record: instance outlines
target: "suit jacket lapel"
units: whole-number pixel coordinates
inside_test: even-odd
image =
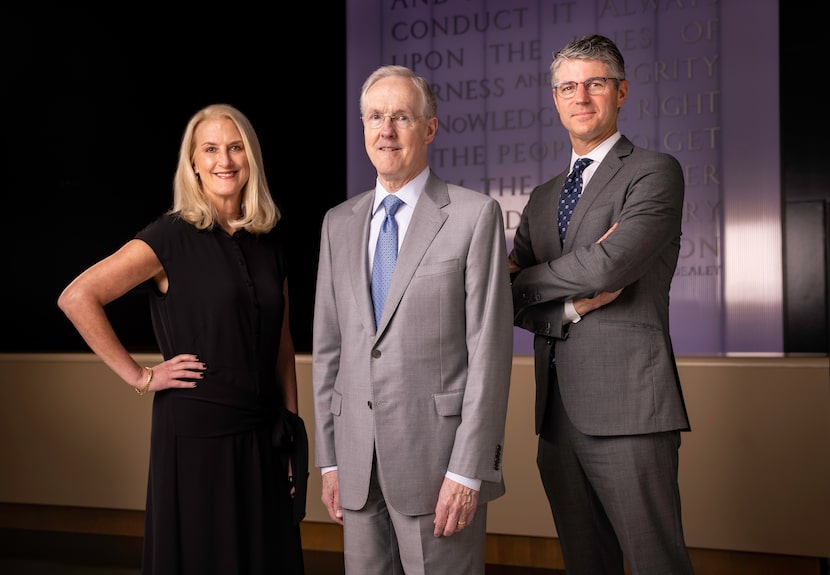
[[[558,258],[563,253],[558,231],[558,211],[561,191],[570,169],[566,170],[554,179],[546,190],[549,196],[542,201],[538,216],[546,225],[534,226],[538,232],[532,236],[533,246],[542,245],[542,250],[533,250],[539,252],[538,263]]]
[[[351,279],[354,296],[361,317],[368,332],[373,332],[375,328],[374,321],[374,310],[371,295],[371,277],[369,273],[368,246],[369,231],[374,195],[374,190],[369,190],[354,206],[352,215],[347,227],[347,237],[345,241],[349,247],[348,262],[349,270],[366,270],[364,274],[349,273],[348,275]]]
[[[622,157],[630,154],[632,146],[631,142],[623,136],[608,153],[602,161],[589,182],[585,187],[574,211],[569,224],[569,229],[578,227],[588,212],[592,203],[600,196],[613,177],[622,167]],[[564,251],[570,251],[575,233],[567,233],[565,240]]]
[[[384,307],[383,315],[378,330],[379,335],[385,328],[389,319],[398,305],[424,255],[448,217],[443,209],[449,202],[447,184],[431,173],[415,207],[407,232],[400,249]]]

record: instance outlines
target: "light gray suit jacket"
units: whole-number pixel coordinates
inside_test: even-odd
[[[561,247],[557,227],[557,208],[560,191],[569,169],[533,190],[520,220],[511,257],[524,269],[512,280],[516,325],[535,333],[534,343],[537,387],[536,408],[536,431],[540,432],[549,384],[550,354],[554,345],[558,382],[565,409],[577,428],[589,435],[620,435],[690,429],[675,362],[669,330],[669,291],[679,254],[684,187],[682,168],[674,157],[634,146],[623,136],[605,157],[584,190],[572,216],[564,243]],[[624,288],[620,296],[610,304],[585,315],[577,324],[562,325],[563,301]],[[595,242],[617,221],[620,227],[599,245]]]
[[[483,480],[479,500],[482,504],[503,494],[502,455],[512,358],[512,304],[501,208],[490,196],[445,183],[432,172],[417,203],[400,251],[378,330],[374,324],[367,246],[374,190],[364,192],[327,211],[322,228],[313,328],[313,377],[315,420],[314,460],[317,467],[338,466],[340,503],[345,509],[360,510],[367,498],[374,451],[385,485],[384,496],[401,514],[418,515],[433,513],[446,470]]]

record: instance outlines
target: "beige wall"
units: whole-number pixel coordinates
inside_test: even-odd
[[[680,476],[686,537],[688,547],[830,558],[830,358],[679,358],[679,364],[693,431],[683,435]],[[140,397],[90,354],[0,354],[0,489],[0,502],[143,510],[148,459],[151,396]],[[490,505],[488,533],[549,537],[556,535],[535,466],[536,437],[533,433],[533,374],[531,357],[515,357],[504,459],[507,495]],[[298,356],[301,412],[309,429],[313,429],[310,356]],[[307,521],[329,522],[319,499],[319,475],[312,469]],[[159,361],[158,355],[135,356],[147,365]]]

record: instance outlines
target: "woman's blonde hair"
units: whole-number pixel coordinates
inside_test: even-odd
[[[240,218],[227,222],[232,227],[238,229],[242,228],[253,234],[259,234],[269,232],[282,216],[271,195],[265,174],[261,149],[256,132],[247,117],[237,109],[227,104],[214,104],[201,109],[192,116],[187,125],[182,139],[174,181],[173,207],[167,213],[176,214],[199,229],[211,228],[216,224],[217,215],[213,206],[202,191],[200,181],[194,170],[193,163],[196,143],[194,139],[196,129],[204,120],[226,118],[234,122],[241,135],[248,161],[250,172],[249,178],[242,190]]]

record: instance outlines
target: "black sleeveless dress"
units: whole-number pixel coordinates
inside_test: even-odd
[[[241,575],[290,574],[303,572],[299,524],[292,520],[290,489],[282,462],[272,444],[272,435],[282,402],[275,373],[285,304],[283,289],[285,271],[282,250],[275,232],[258,236],[240,230],[231,236],[221,229],[201,230],[174,216],[163,215],[136,235],[155,251],[170,281],[166,295],[153,290],[150,308],[156,340],[165,360],[181,353],[194,353],[208,366],[204,378],[195,389],[171,389],[154,393],[143,562],[143,575]]]

